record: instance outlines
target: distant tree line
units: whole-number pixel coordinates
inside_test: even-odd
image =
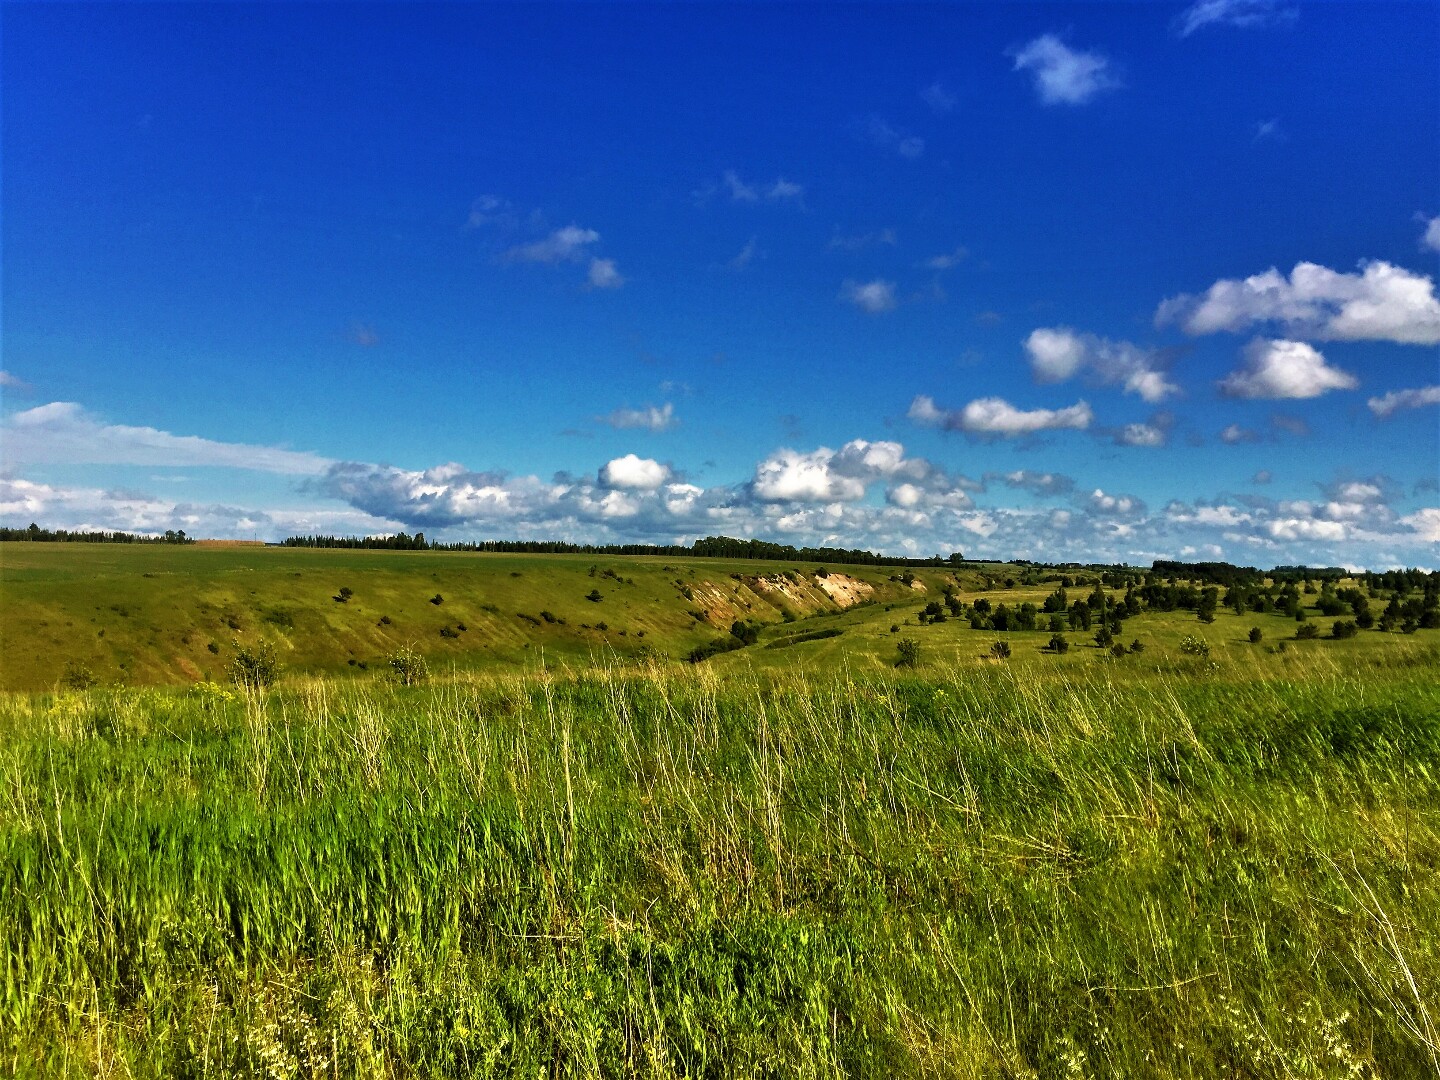
[[[160,535],[144,535],[115,531],[80,531],[43,529],[33,522],[25,529],[0,526],[0,541],[69,542],[136,544],[188,544],[196,542],[182,530],[168,530]]]
[[[758,560],[819,562],[846,565],[957,566],[965,561],[961,552],[952,553],[947,559],[937,555],[924,559],[887,556],[864,550],[827,547],[797,547],[758,540],[744,540],[718,536],[705,538],[688,545],[613,544],[606,545],[577,544],[560,541],[469,541],[448,543],[427,541],[422,532],[411,535],[402,532],[391,536],[345,537],[323,535],[293,536],[282,541],[282,546],[301,547],[397,550],[423,550],[497,553],[678,556]]]

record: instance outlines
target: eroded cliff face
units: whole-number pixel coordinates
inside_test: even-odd
[[[783,617],[785,612],[800,616],[826,611],[842,610],[872,599],[876,588],[868,582],[840,573],[806,575],[792,570],[763,575],[734,575],[728,582],[707,580],[687,583],[688,599],[710,624],[724,627],[738,619],[768,621]]]

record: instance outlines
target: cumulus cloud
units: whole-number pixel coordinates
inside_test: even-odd
[[[1024,343],[1034,375],[1040,382],[1057,382],[1066,380],[1083,371],[1099,383],[1122,386],[1125,392],[1136,394],[1148,402],[1159,402],[1179,391],[1160,366],[1159,354],[1124,341],[1115,342],[1092,334],[1081,334],[1067,327],[1037,328],[1027,338]]]
[[[155,428],[106,424],[73,402],[55,402],[10,415],[0,425],[0,441],[7,464],[66,464],[176,466],[192,467],[215,466],[306,477],[323,473],[332,461],[312,453],[274,447],[216,441],[195,436],[175,435]]]
[[[622,407],[601,418],[603,422],[617,429],[640,429],[656,432],[669,430],[678,424],[672,403],[667,402],[660,406],[648,405],[638,409]]]
[[[1298,18],[1298,10],[1290,4],[1272,0],[1198,0],[1178,15],[1173,26],[1179,37],[1187,37],[1203,27],[1217,25],[1226,25],[1243,28],[1256,28],[1287,24]]]
[[[1307,343],[1297,341],[1256,339],[1244,349],[1245,366],[1229,375],[1218,384],[1226,396],[1253,399],[1301,399],[1317,397],[1329,391],[1353,389],[1359,385],[1354,375],[1327,365],[1322,354]]]
[[[594,289],[613,289],[620,288],[625,282],[624,276],[619,272],[614,259],[594,258],[590,264],[588,274],[588,285]]]
[[[1143,501],[1133,496],[1108,494],[1099,488],[1095,488],[1086,501],[1091,509],[1102,514],[1123,516],[1145,512],[1146,507]]]
[[[589,247],[600,240],[600,235],[597,231],[572,224],[555,230],[541,240],[509,248],[502,257],[505,261],[550,265],[579,261],[586,256]]]
[[[1237,423],[1231,423],[1219,433],[1220,440],[1228,445],[1258,442],[1260,437],[1258,432],[1244,427]]]
[[[1288,279],[1275,268],[1242,280],[1221,279],[1200,296],[1184,294],[1162,301],[1156,312],[1157,325],[1177,323],[1187,334],[1200,335],[1223,331],[1240,332],[1256,324],[1276,323],[1294,337],[1349,341],[1370,340],[1429,345],[1440,344],[1440,300],[1436,297],[1433,279],[1379,260],[1361,261],[1359,273],[1341,273],[1313,263],[1298,262]]]
[[[907,414],[912,421],[949,430],[960,430],[974,435],[1004,437],[1033,434],[1045,430],[1073,429],[1082,430],[1088,428],[1093,420],[1093,411],[1085,400],[1058,410],[1040,409],[1022,411],[1000,397],[977,398],[958,410],[941,409],[930,396],[920,395],[913,400]]]
[[[1417,388],[1391,391],[1379,396],[1370,398],[1367,403],[1370,410],[1377,417],[1383,419],[1388,418],[1398,411],[1431,405],[1440,404],[1440,384]]]
[[[632,453],[607,462],[599,471],[599,482],[608,488],[653,491],[659,488],[672,477],[670,467],[652,459],[641,458]]]
[[[853,305],[871,315],[879,314],[893,310],[897,305],[895,282],[879,279],[866,282],[856,282],[848,279],[843,283],[839,295],[840,299]]]
[[[750,487],[756,496],[767,501],[843,502],[863,499],[869,483],[881,479],[923,480],[932,473],[929,464],[921,459],[906,458],[901,443],[858,439],[846,443],[838,452],[823,446],[809,453],[783,448],[758,464]]]
[[[1087,103],[1105,91],[1117,88],[1121,85],[1108,59],[1098,52],[1071,49],[1055,34],[1045,34],[1010,52],[1015,70],[1028,73],[1032,76],[1036,92],[1043,105],[1078,105]]]
[[[1168,433],[1165,427],[1154,423],[1137,423],[1124,424],[1115,434],[1115,441],[1120,445],[1151,448],[1165,445],[1168,439]]]

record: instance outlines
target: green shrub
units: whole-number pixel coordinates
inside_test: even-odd
[[[1312,640],[1318,638],[1320,634],[1319,627],[1313,623],[1306,621],[1297,626],[1295,637],[1299,640]]]
[[[405,646],[392,653],[387,659],[392,679],[401,685],[410,686],[425,682],[429,677],[428,665],[424,657],[409,646]]]
[[[920,656],[920,644],[918,640],[909,637],[897,640],[897,656],[896,667],[914,668],[919,662]]]
[[[228,669],[231,681],[242,689],[253,691],[265,689],[277,680],[281,672],[281,666],[270,643],[265,641],[252,648],[236,642],[237,652]]]
[[[1012,650],[1010,643],[1003,641],[996,641],[991,645],[990,655],[995,658],[1003,660],[1011,658]]]
[[[1356,622],[1352,621],[1337,620],[1333,623],[1331,633],[1332,638],[1337,639],[1346,639],[1356,636],[1358,629]]]
[[[1138,654],[1143,653],[1145,646],[1143,642],[1136,638],[1130,645],[1128,651],[1133,654]]]
[[[1258,627],[1252,627],[1248,634],[1248,641],[1253,644],[1259,644],[1263,637],[1263,631]]]
[[[98,679],[87,665],[75,660],[71,660],[66,663],[60,679],[60,684],[64,689],[83,691],[95,687],[98,683]]]
[[[1181,641],[1179,647],[1181,652],[1185,654],[1200,657],[1210,657],[1210,646],[1205,640],[1192,635],[1187,635]]]

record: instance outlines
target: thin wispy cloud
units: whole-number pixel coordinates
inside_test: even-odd
[[[958,98],[941,82],[937,80],[920,92],[921,99],[936,115],[942,115],[952,112],[958,104]]]
[[[1243,28],[1259,28],[1284,25],[1294,22],[1298,17],[1298,9],[1294,4],[1273,0],[1198,0],[1178,15],[1173,25],[1177,36],[1186,37],[1207,26],[1229,26]]]
[[[128,465],[198,467],[213,466],[306,477],[323,473],[333,462],[317,454],[269,446],[222,442],[195,436],[177,435],[150,427],[107,424],[73,402],[55,402],[9,415],[0,425],[0,433],[8,464],[81,465]]]
[[[752,236],[735,256],[727,261],[726,266],[733,271],[739,271],[745,269],[756,258],[759,251],[757,238]]]
[[[1440,404],[1440,385],[1432,385],[1418,388],[1391,391],[1379,396],[1370,398],[1367,403],[1368,408],[1377,418],[1386,419],[1400,411]]]
[[[852,234],[833,233],[826,247],[832,251],[859,252],[880,246],[895,247],[898,243],[898,237],[894,228],[884,228],[868,232]]]
[[[782,176],[766,183],[749,182],[743,179],[736,169],[728,169],[722,174],[720,186],[731,202],[740,203],[758,203],[762,202],[779,203],[789,202],[800,203],[805,193],[804,186]],[[715,189],[709,187],[696,192],[697,201],[705,202]]]
[[[925,150],[925,142],[923,138],[895,129],[879,115],[873,114],[860,121],[859,126],[862,136],[873,145],[883,149],[890,150],[902,157],[911,160],[917,159],[923,155]]]
[[[968,250],[963,246],[958,246],[951,251],[929,257],[921,264],[924,268],[934,271],[944,271],[956,267],[968,257]]]
[[[1100,52],[1071,49],[1056,34],[1044,34],[1009,53],[1013,61],[1014,70],[1030,74],[1040,102],[1046,105],[1080,105],[1088,103],[1104,93],[1119,88],[1122,84],[1109,59]]]
[[[601,237],[597,231],[572,224],[556,229],[542,239],[510,248],[501,257],[507,262],[534,263],[548,265],[579,261],[584,258],[591,246],[599,242]]]

